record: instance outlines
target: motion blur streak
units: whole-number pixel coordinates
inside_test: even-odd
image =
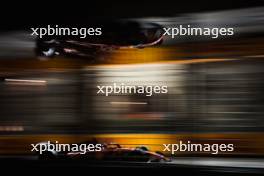
[[[123,105],[121,104],[125,105],[130,104],[134,104],[145,105],[148,103],[144,102],[110,102],[111,104],[116,105]]]
[[[17,85],[19,84],[26,85],[24,84],[29,85],[45,85],[46,83],[46,81],[44,80],[29,80],[15,79],[5,79],[6,82],[11,84],[15,84]]]

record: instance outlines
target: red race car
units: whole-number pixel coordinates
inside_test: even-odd
[[[108,51],[120,49],[131,48],[142,48],[149,47],[155,45],[162,44],[164,31],[162,26],[155,23],[134,21],[128,20],[122,21],[110,21],[93,24],[93,26],[100,26],[102,30],[102,35],[96,35],[83,38],[76,36],[67,36],[63,35],[57,36],[52,36],[46,35],[42,37],[38,37],[36,41],[36,52],[37,56],[42,57],[48,58],[56,56],[65,56],[87,58],[93,58]]]
[[[99,151],[88,152],[84,154],[81,154],[81,152],[71,152],[67,153],[67,158],[75,160],[97,161],[107,162],[123,162],[121,161],[128,162],[144,162],[148,163],[157,162],[168,162],[171,160],[167,158],[162,154],[158,152],[152,152],[147,149],[148,148],[144,146],[133,148],[124,148],[122,147],[118,144],[104,144],[102,149],[103,150]]]

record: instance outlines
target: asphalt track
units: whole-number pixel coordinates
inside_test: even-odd
[[[53,171],[61,173],[71,172],[77,173],[80,171],[88,169],[98,172],[111,171],[115,172],[119,170],[123,170],[126,172],[130,171],[135,171],[139,170],[143,172],[145,171],[150,172],[155,171],[155,172],[159,171],[165,174],[165,173],[173,171],[175,173],[187,175],[250,175],[262,175],[264,172],[264,160],[260,158],[218,158],[196,157],[185,157],[173,158],[171,162],[167,163],[151,163],[129,162],[107,162],[101,163],[81,161],[77,161],[53,160],[44,161],[38,160],[37,156],[0,156],[1,169],[10,172],[22,171],[27,173],[46,172],[48,173]]]

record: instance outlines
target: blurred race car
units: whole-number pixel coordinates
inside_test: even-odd
[[[155,23],[151,23],[132,21],[112,21],[108,22],[99,23],[102,29],[102,35],[90,36],[83,38],[78,37],[74,36],[44,36],[41,38],[37,38],[36,51],[37,56],[42,57],[52,57],[58,55],[62,56],[85,57],[93,57],[105,52],[118,49],[127,48],[143,48],[155,45],[161,44],[163,40],[163,35],[164,31],[161,25]]]
[[[79,152],[71,152],[66,155],[71,159],[78,160],[92,161],[113,162],[142,162],[146,163],[161,162],[167,162],[171,161],[162,154],[157,152],[152,152],[150,151],[144,146],[133,148],[124,148],[122,147],[118,144],[105,144],[102,151],[98,152],[87,152],[86,154],[82,154]]]
[[[54,150],[51,150],[40,153],[37,153],[39,157],[40,160],[54,160],[58,159],[62,160],[79,161],[84,161],[96,163],[105,162],[139,162],[148,163],[159,162],[157,163],[165,162],[169,162],[170,160],[161,153],[157,152],[152,152],[147,149],[147,147],[143,146],[138,147],[134,148],[125,148],[118,144],[111,143],[109,144],[101,144],[103,145],[102,150],[98,151],[88,151],[84,153],[83,152],[83,151],[72,152],[68,152],[62,151],[58,152]],[[91,142],[87,141],[80,144],[87,144],[87,145],[91,144]],[[42,142],[38,144],[46,145],[50,145],[46,142]],[[94,144],[99,144],[97,143],[92,143]]]

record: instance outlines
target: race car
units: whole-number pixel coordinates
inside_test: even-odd
[[[82,154],[79,152],[71,152],[67,153],[68,158],[75,160],[79,160],[103,162],[139,162],[148,163],[159,162],[157,163],[164,162],[169,162],[170,160],[162,154],[158,152],[152,152],[147,149],[148,148],[144,146],[133,148],[124,148],[122,147],[118,144],[105,144],[102,151],[96,152],[87,152],[86,154]]]
[[[162,153],[158,152],[153,152],[149,151],[147,147],[143,146],[138,147],[134,148],[126,148],[121,146],[121,145],[113,143],[108,143],[110,144],[99,144],[103,146],[102,147],[101,150],[87,151],[86,152],[82,151],[65,151],[47,150],[37,154],[40,160],[56,160],[79,161],[83,161],[95,163],[108,162],[137,162],[148,163],[159,162],[157,163],[169,162],[170,160],[169,158],[165,157]],[[81,142],[80,145],[87,144],[87,145],[91,144],[95,145],[100,143],[94,143],[94,141],[90,142],[91,141]],[[45,142],[41,142],[42,147],[46,145],[47,146],[53,143]]]
[[[38,37],[36,41],[36,53],[38,57],[43,57],[50,58],[56,56],[76,57],[89,58],[96,56],[100,54],[114,50],[120,49],[133,48],[138,48],[140,49],[151,46],[161,44],[163,40],[163,35],[164,31],[161,25],[155,23],[134,21],[128,20],[130,21],[111,21],[98,23],[102,30],[102,35],[88,36],[84,38],[81,38],[77,36],[65,35],[58,35],[51,36],[47,35],[42,37]],[[94,23],[93,26],[97,26]]]

